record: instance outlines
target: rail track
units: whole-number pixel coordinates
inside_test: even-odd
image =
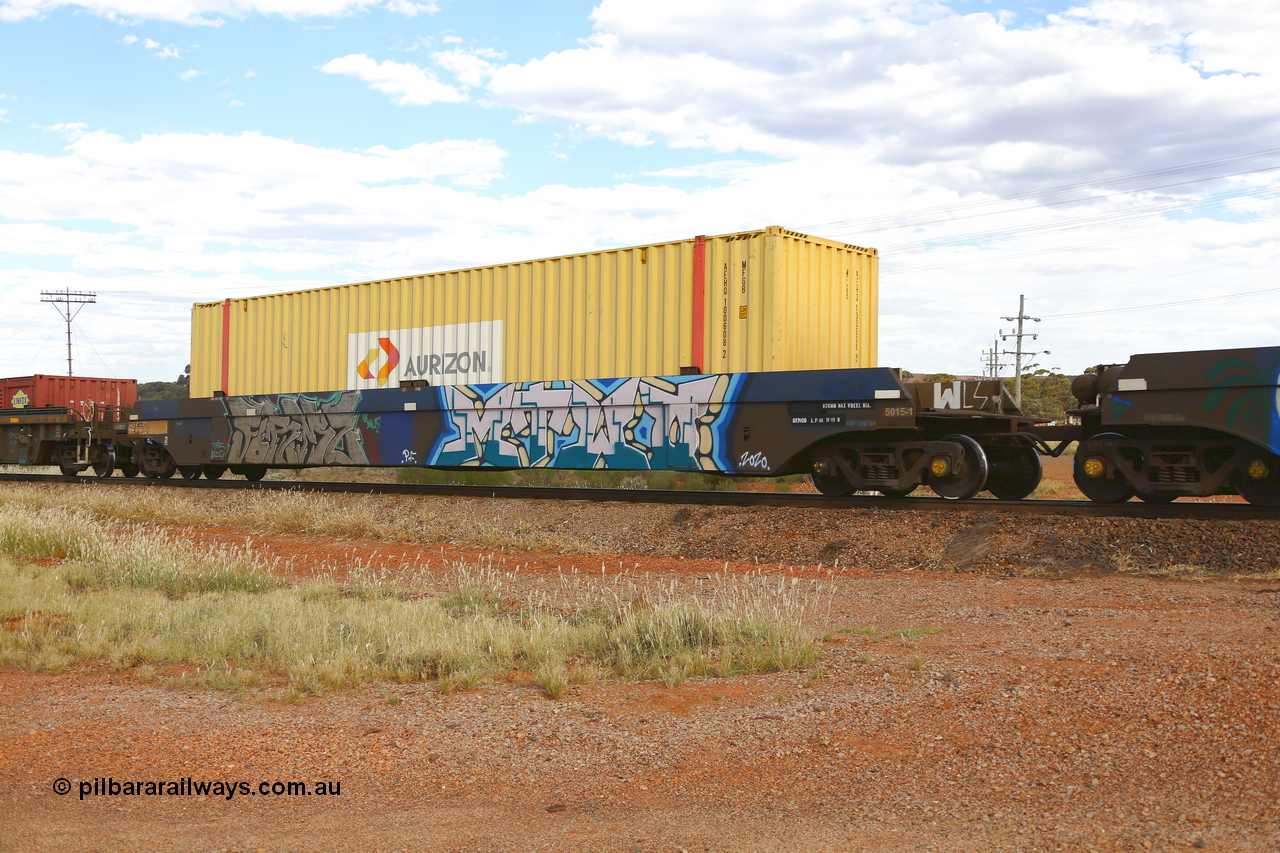
[[[676,504],[712,506],[756,506],[839,509],[868,509],[954,512],[1003,512],[1047,515],[1218,520],[1280,520],[1280,507],[1264,507],[1248,504],[1185,500],[1162,505],[1137,501],[1109,504],[1080,501],[970,499],[965,502],[926,497],[890,498],[866,495],[835,498],[806,493],[767,493],[720,491],[453,485],[430,485],[338,482],[152,479],[0,473],[0,482],[80,485],[87,488],[115,485],[142,488],[168,488],[461,497],[474,498]]]

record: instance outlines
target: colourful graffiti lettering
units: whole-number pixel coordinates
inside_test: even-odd
[[[714,375],[690,377],[653,377],[601,380],[447,386],[440,389],[442,408],[448,411],[448,427],[429,455],[427,464],[471,467],[674,468],[730,469],[725,453],[726,406],[742,382],[739,375]]]

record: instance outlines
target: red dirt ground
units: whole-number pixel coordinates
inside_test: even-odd
[[[819,665],[806,671],[729,679],[693,679],[672,690],[655,682],[573,685],[559,702],[548,698],[524,676],[443,696],[431,684],[375,685],[287,704],[272,687],[242,695],[141,684],[136,673],[97,665],[55,676],[0,668],[0,850],[237,851],[245,850],[670,851],[1280,850],[1280,581],[1223,580],[1196,583],[1117,575],[1094,566],[1047,579],[1007,575],[1002,569],[883,571],[865,564],[834,576],[814,563],[771,570],[831,584],[830,635]],[[359,562],[376,570],[439,572],[454,561],[497,561],[535,587],[572,571],[662,585],[691,582],[726,568],[726,562],[618,554],[549,554],[260,534],[222,528],[173,531],[212,545],[245,542],[284,560],[283,571],[301,579]],[[81,786],[103,778],[125,781],[341,782],[338,796],[80,796]],[[944,628],[913,642],[840,632],[838,628]],[[755,563],[732,562],[731,572],[758,572]],[[60,777],[70,781],[70,794],[53,792]]]

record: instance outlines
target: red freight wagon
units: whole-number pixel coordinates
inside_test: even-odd
[[[73,409],[87,420],[90,409],[101,410],[107,407],[131,406],[137,401],[137,381],[132,379],[119,379],[34,375],[34,376],[0,379],[0,409],[14,409],[56,407]]]

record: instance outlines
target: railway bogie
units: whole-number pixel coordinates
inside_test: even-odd
[[[0,464],[58,467],[62,474],[68,476],[88,471],[100,477],[110,477],[116,468],[118,451],[114,418],[119,410],[113,407],[91,408],[89,419],[73,407],[44,407],[0,410]]]

